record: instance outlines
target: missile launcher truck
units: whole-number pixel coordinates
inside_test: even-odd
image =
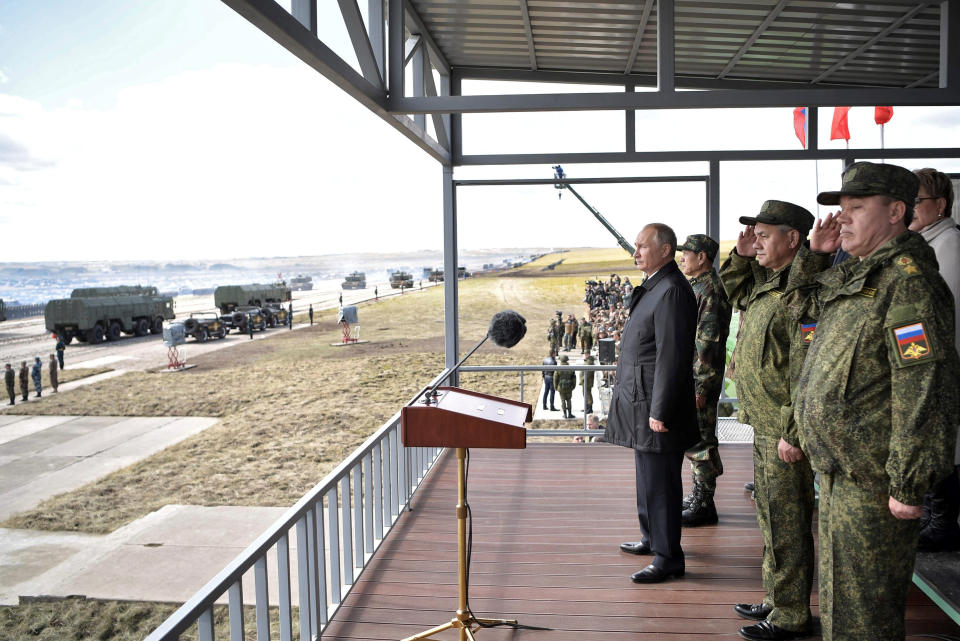
[[[214,305],[219,308],[221,313],[225,315],[238,309],[242,306],[261,307],[269,303],[280,305],[291,300],[292,293],[290,288],[281,284],[255,284],[219,286],[214,291]]]
[[[158,335],[162,333],[163,321],[175,318],[172,297],[145,294],[127,295],[80,297],[50,300],[46,305],[44,313],[46,330],[58,334],[68,345],[74,337],[81,341],[96,344],[106,340],[117,340],[124,334],[142,336],[151,333]]]
[[[134,286],[121,285],[119,286],[113,286],[78,288],[71,291],[71,298],[84,298],[110,296],[140,295],[157,296],[160,295],[156,287],[136,285]]]

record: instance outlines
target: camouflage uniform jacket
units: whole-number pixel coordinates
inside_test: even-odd
[[[851,259],[819,275],[816,302],[820,317],[799,384],[796,414],[803,448],[815,469],[827,473],[841,472],[857,483],[871,486],[908,505],[921,505],[925,491],[951,471],[960,409],[960,386],[957,375],[960,365],[954,345],[954,312],[949,291],[939,272],[933,251],[915,232],[907,232],[887,242],[872,255],[860,261]]]
[[[732,312],[731,306],[717,272],[711,268],[706,272],[689,280],[697,300],[698,312],[698,321],[695,346],[694,377],[696,395],[705,397],[718,396],[721,391],[726,362],[726,344]]]
[[[756,435],[771,439],[783,439],[792,446],[799,446],[792,396],[794,386],[799,377],[807,346],[801,335],[801,325],[808,325],[805,315],[816,284],[812,277],[829,266],[829,259],[824,255],[812,253],[802,245],[794,262],[775,272],[759,265],[755,258],[740,257],[734,249],[720,269],[720,277],[732,305],[747,311],[738,337],[735,377],[740,404],[740,419],[752,425]],[[804,260],[800,269],[795,267],[802,256]]]
[[[554,375],[554,384],[557,391],[563,393],[568,393],[573,391],[576,386],[576,373],[573,371],[567,370],[565,371],[557,371]]]

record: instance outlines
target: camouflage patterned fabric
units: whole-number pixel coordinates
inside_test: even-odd
[[[585,413],[589,414],[592,410],[593,397],[592,392],[594,386],[595,374],[593,371],[580,371],[578,374],[579,381],[585,392],[584,403],[585,401]],[[591,354],[584,359],[584,364],[589,365],[594,365],[595,361]]]
[[[579,333],[582,353],[586,353],[589,354],[592,349],[593,343],[593,327],[591,321],[586,321],[580,326]]]
[[[696,337],[696,356],[693,368],[696,394],[705,398],[706,405],[696,411],[701,440],[694,447],[686,451],[685,455],[691,462],[691,468],[698,483],[712,496],[716,487],[716,478],[723,473],[716,432],[717,406],[722,387],[726,363],[726,346],[732,310],[717,272],[712,268],[690,280],[698,304],[698,321]],[[686,244],[695,244],[699,235],[688,237]]]
[[[888,496],[913,507],[922,504],[924,492],[952,471],[960,400],[960,383],[956,375],[960,365],[954,345],[954,317],[949,290],[940,276],[934,253],[919,234],[908,231],[887,242],[866,259],[846,261],[818,276],[817,308],[820,316],[798,386],[796,414],[803,448],[815,468],[833,486],[820,495],[820,598],[824,640],[903,638],[903,618],[920,522],[896,520],[888,513]]]
[[[695,253],[704,252],[707,258],[712,261],[715,257],[719,249],[719,245],[716,240],[705,234],[694,234],[688,236],[683,244],[677,248],[677,251],[691,251]]]
[[[552,319],[547,332],[547,338],[550,348],[550,350],[554,352],[559,351],[559,340],[557,332],[558,323],[556,319]]]
[[[802,317],[815,288],[814,275],[829,265],[828,259],[801,246],[793,264],[776,271],[761,267],[754,258],[740,257],[734,249],[721,268],[720,276],[731,303],[741,310],[747,310],[738,338],[736,380],[740,406],[740,420],[752,424],[754,431],[754,478],[758,521],[764,540],[762,571],[766,604],[774,608],[766,620],[779,627],[793,631],[806,630],[811,622],[809,599],[813,576],[814,553],[812,543],[813,475],[806,457],[795,463],[783,463],[776,454],[780,438],[795,447],[799,444],[793,409],[792,392],[799,375],[807,347],[802,329],[809,319]],[[797,265],[801,256],[808,259]]]

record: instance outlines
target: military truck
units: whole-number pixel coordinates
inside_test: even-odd
[[[409,288],[413,287],[413,279],[412,274],[402,271],[392,272],[390,276],[390,284],[392,288],[397,289],[402,287],[405,288]]]
[[[242,318],[238,328],[241,333],[247,333],[251,324],[254,330],[265,331],[267,327],[267,319],[260,308],[255,306],[248,306],[244,305],[239,307],[237,311],[242,314]]]
[[[60,336],[68,345],[74,337],[81,341],[96,344],[105,340],[117,340],[123,334],[143,336],[149,333],[162,334],[163,321],[175,318],[172,298],[168,296],[136,295],[116,295],[95,297],[56,299],[49,301],[46,305],[44,313],[46,329]]]
[[[209,338],[214,337],[222,339],[226,337],[228,330],[227,326],[215,312],[207,312],[203,313],[193,314],[183,322],[185,334],[192,337],[199,342],[205,342]]]
[[[290,288],[282,284],[255,284],[219,286],[214,291],[214,305],[219,308],[222,314],[227,314],[243,306],[260,307],[268,303],[282,304],[291,300],[292,293]]]
[[[285,325],[288,323],[288,310],[281,305],[267,304],[262,307],[261,311],[265,317],[268,326],[272,328]]]
[[[134,286],[121,285],[119,286],[111,286],[80,288],[73,289],[71,293],[71,298],[83,298],[113,296],[138,295],[158,296],[159,294],[157,287],[136,285]]]
[[[364,272],[355,271],[346,277],[341,286],[344,290],[351,289],[362,289],[366,288],[366,278]]]

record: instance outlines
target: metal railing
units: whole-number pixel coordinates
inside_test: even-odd
[[[293,605],[291,581],[296,580],[299,609],[299,636],[301,640],[317,639],[349,593],[357,579],[409,503],[410,499],[441,453],[443,448],[407,448],[401,444],[399,411],[242,552],[225,568],[147,637],[147,641],[172,641],[196,623],[199,641],[214,641],[214,604],[227,594],[230,641],[244,640],[243,575],[253,568],[257,640],[271,639],[268,585],[268,553],[276,553],[279,638],[283,641],[292,641]],[[291,533],[296,537],[296,559],[291,558]],[[431,385],[450,376],[446,369]]]

